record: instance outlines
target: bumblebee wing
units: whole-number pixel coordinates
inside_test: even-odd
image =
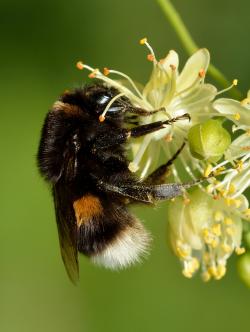
[[[77,229],[76,222],[73,209],[68,196],[67,193],[60,183],[56,183],[53,187],[54,205],[55,203],[56,218],[59,237],[60,246],[62,258],[68,275],[71,281],[74,283],[78,282],[79,276],[78,253],[77,248]]]

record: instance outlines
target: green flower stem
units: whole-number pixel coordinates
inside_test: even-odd
[[[175,8],[172,4],[170,0],[156,0],[167,18],[170,23],[176,32],[184,47],[189,55],[191,55],[199,48],[193,39],[184,23],[179,14]],[[208,71],[211,77],[217,81],[224,89],[231,85],[231,83],[223,74],[219,69],[214,66],[215,65],[210,64]],[[233,88],[230,92],[233,98],[239,99],[243,98],[242,94],[237,88]]]

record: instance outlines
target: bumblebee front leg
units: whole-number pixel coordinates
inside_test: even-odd
[[[101,149],[105,149],[120,145],[124,143],[131,138],[136,138],[152,133],[161,129],[163,129],[167,126],[172,124],[177,121],[186,119],[190,120],[190,115],[186,113],[182,115],[165,121],[158,121],[151,123],[143,125],[138,126],[130,129],[124,129],[115,131],[111,131],[104,132],[99,136],[96,139],[93,143],[93,150]]]
[[[190,122],[190,115],[187,113],[186,113],[182,115],[165,121],[159,121],[143,125],[138,126],[131,129],[129,131],[130,134],[129,137],[134,137],[134,138],[146,135],[147,134],[152,133],[161,129],[163,129],[167,126],[172,124],[177,121],[182,120],[188,119]]]
[[[169,160],[164,164],[160,166],[154,171],[150,174],[148,176],[145,180],[144,183],[149,184],[163,184],[164,182],[170,167],[177,158],[183,149],[185,145],[185,141],[182,145],[176,152],[170,160]]]

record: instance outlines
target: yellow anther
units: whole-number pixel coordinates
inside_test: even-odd
[[[231,218],[227,217],[224,219],[224,224],[228,226],[233,224],[233,220]]]
[[[219,237],[220,235],[221,237],[221,225],[220,224],[216,224],[212,226],[212,230],[213,234]]]
[[[247,137],[248,136],[250,136],[250,129],[246,130]]]
[[[237,247],[235,248],[235,252],[237,255],[241,255],[245,253],[246,251],[247,250],[243,247]]]
[[[219,244],[219,243],[217,239],[213,239],[211,242],[211,244],[210,244],[213,249],[217,248]]]
[[[103,73],[106,77],[107,76],[111,73],[110,72],[109,68],[105,67],[104,66]]]
[[[225,170],[225,167],[223,166],[218,168],[214,171],[214,175],[216,175],[216,176],[221,174],[221,172]]]
[[[216,277],[217,275],[217,270],[216,266],[211,266],[208,268],[208,272],[211,276]]]
[[[226,229],[226,233],[231,236],[233,236],[235,234],[235,230],[231,227],[227,227]]]
[[[193,277],[193,273],[188,269],[183,269],[182,273],[185,277],[190,279],[191,278]]]
[[[237,121],[239,121],[241,117],[240,113],[235,113],[234,115],[234,119]]]
[[[235,208],[239,208],[242,204],[242,201],[239,199],[234,199],[234,205],[237,207]]]
[[[147,43],[147,38],[143,38],[138,42],[142,45],[145,45],[143,44]]]
[[[204,228],[202,231],[203,238],[204,237],[210,236],[209,235],[210,233],[208,228]]]
[[[228,197],[226,199],[225,197],[225,202],[227,206],[232,206],[234,202],[233,203],[234,200]]]
[[[231,194],[235,193],[236,189],[234,184],[231,183],[229,187],[228,193]]]
[[[186,257],[190,256],[191,252],[191,249],[189,248],[185,248],[177,247],[176,250],[177,255],[181,258],[188,258]]]
[[[210,281],[211,279],[211,275],[208,271],[204,271],[201,276],[203,281],[206,282]]]
[[[238,79],[234,79],[233,81],[233,85],[236,86],[238,85]]]
[[[84,64],[80,61],[79,60],[76,64],[77,69],[82,70],[84,69]]]
[[[193,257],[191,264],[191,265],[194,270],[194,272],[199,269],[200,265],[199,260],[195,257]]]
[[[220,280],[226,273],[226,266],[221,264],[217,266],[217,272],[215,276],[214,276],[216,280]]]
[[[232,249],[228,244],[224,243],[221,244],[221,248],[225,253],[229,253],[233,250]]]
[[[204,177],[208,177],[211,173],[212,169],[213,168],[211,164],[209,164],[204,171]]]
[[[216,222],[222,221],[224,219],[224,215],[222,211],[219,210],[214,213],[214,218]]]
[[[208,252],[204,252],[202,256],[202,259],[205,264],[208,265],[208,263],[209,263],[211,258],[209,253]]]
[[[198,74],[200,78],[204,78],[206,74],[206,72],[203,67],[202,69],[200,69]]]

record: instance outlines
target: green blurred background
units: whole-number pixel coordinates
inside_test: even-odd
[[[187,57],[175,35],[156,3],[152,0],[103,1],[91,0],[43,0],[0,0],[0,34],[1,38],[0,67],[1,86],[0,115],[1,188],[0,200],[0,332],[61,332],[166,331],[201,331],[206,332],[224,330],[228,332],[248,330],[249,321],[250,293],[237,277],[235,259],[230,260],[228,273],[222,281],[203,284],[198,277],[188,281],[182,277],[179,262],[171,254],[166,241],[166,210],[163,204],[155,209],[136,208],[136,213],[153,233],[154,243],[150,257],[141,265],[116,273],[92,266],[86,258],[81,258],[81,281],[75,288],[67,278],[60,256],[53,206],[49,190],[38,175],[35,158],[41,125],[48,109],[62,91],[83,84],[86,80],[87,74],[74,69],[76,60],[82,59],[91,65],[100,67],[107,66],[124,71],[140,81],[145,81],[150,71],[150,64],[145,60],[146,51],[137,42],[146,35],[161,58],[170,49],[175,49],[181,54],[183,64]],[[230,79],[239,78],[239,89],[245,93],[249,87],[249,27],[250,2],[246,0],[232,1],[224,0],[196,1],[173,0],[199,45],[210,49],[213,61]]]

